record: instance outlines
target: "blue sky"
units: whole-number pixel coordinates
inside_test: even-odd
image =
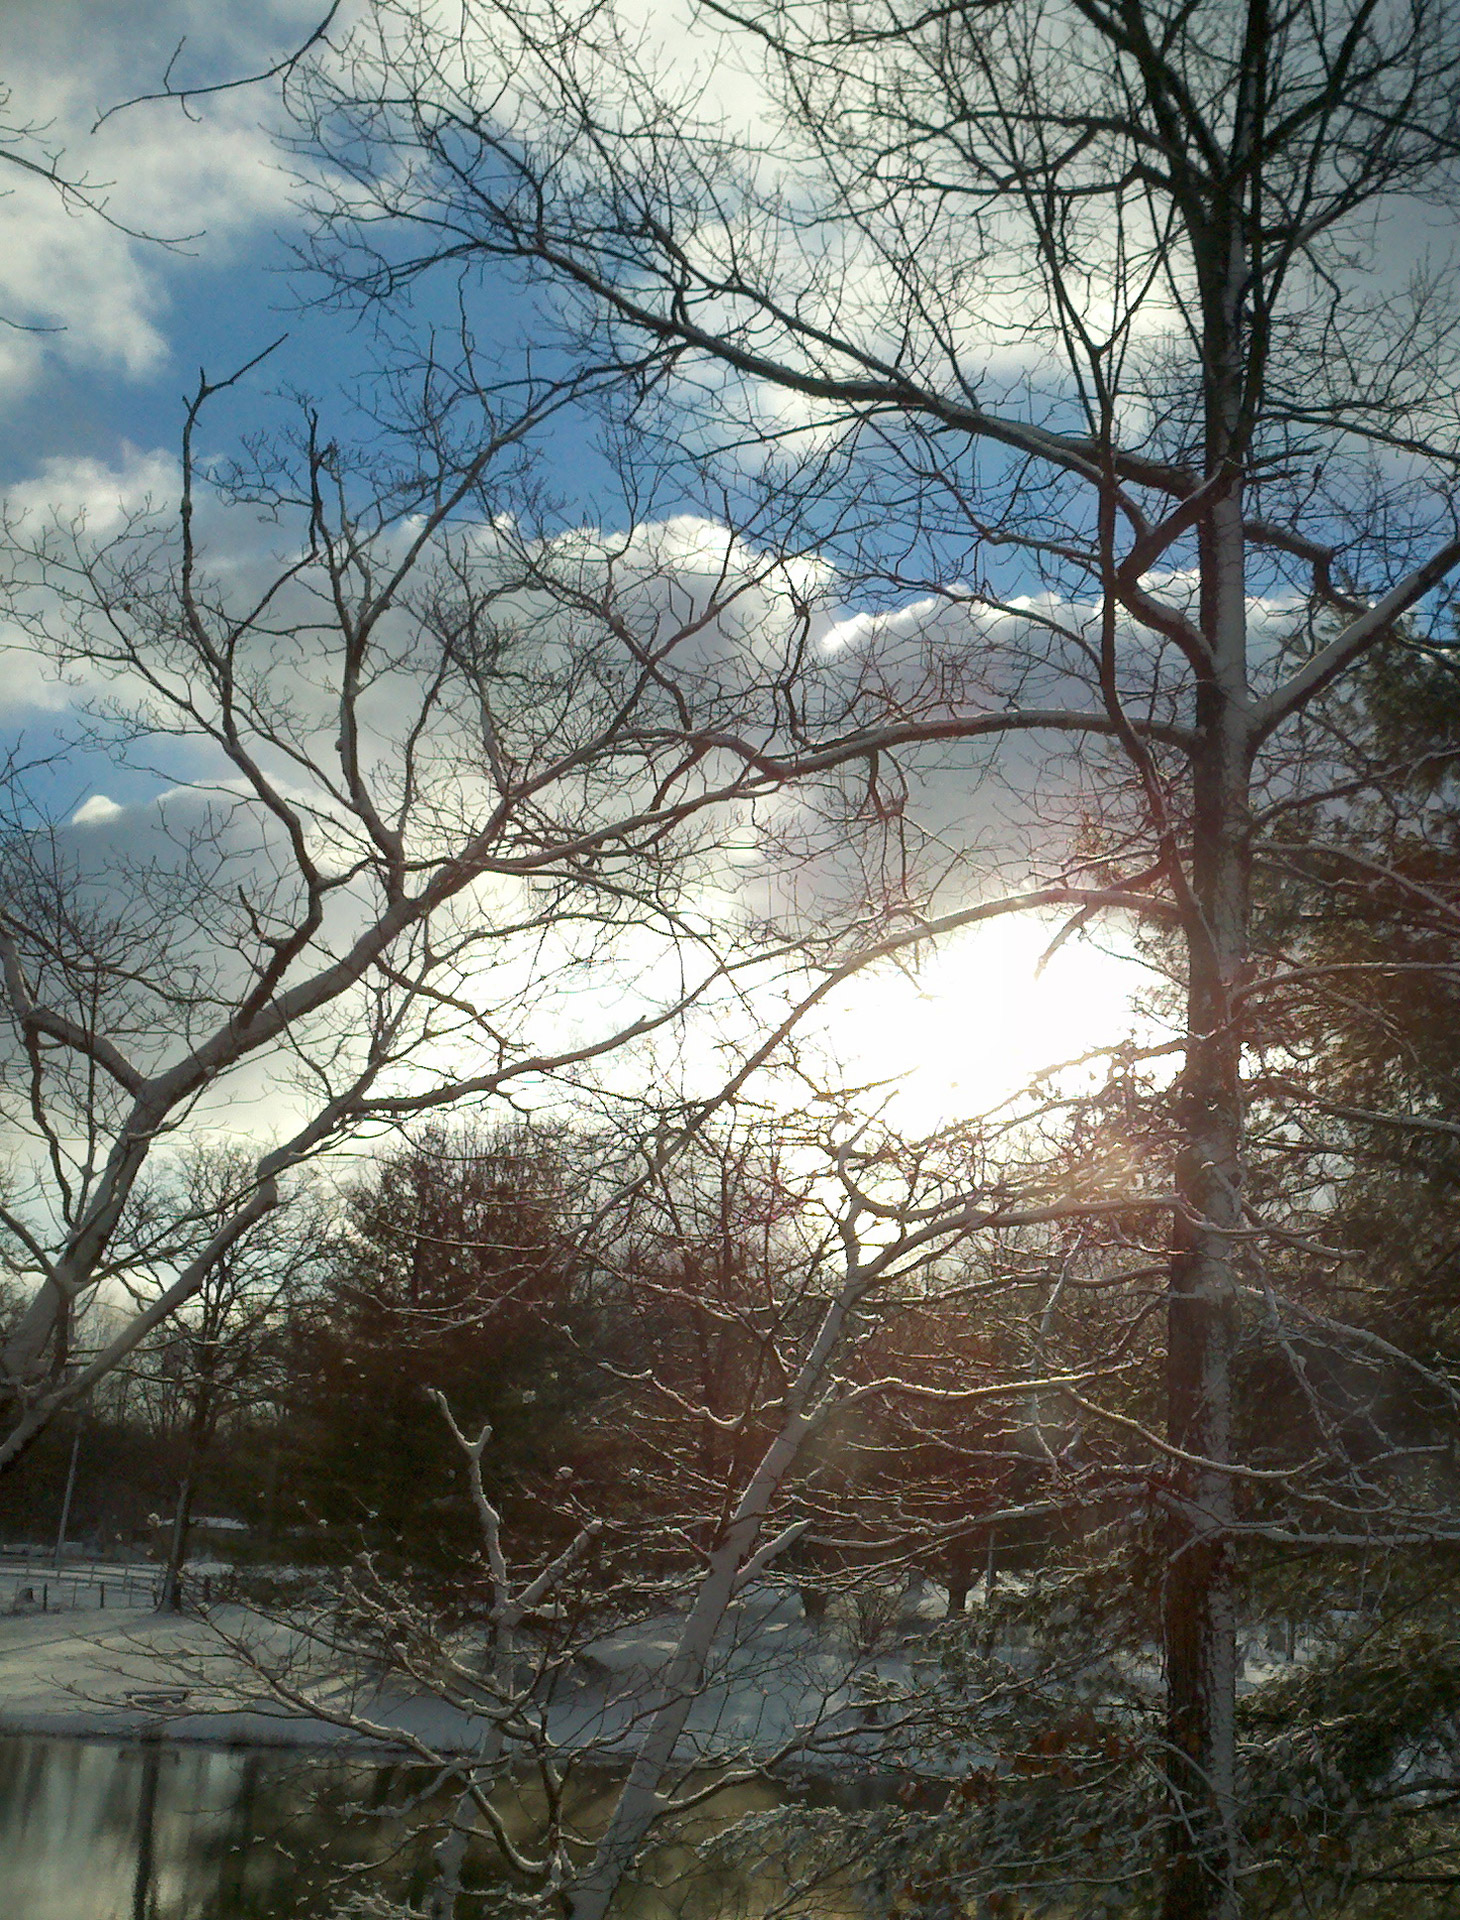
[[[367,326],[349,315],[313,308],[320,284],[299,271],[290,251],[303,234],[294,161],[275,138],[284,122],[276,86],[265,84],[200,99],[187,111],[168,101],[135,104],[94,128],[97,112],[159,87],[175,52],[174,83],[206,83],[256,72],[304,41],[326,12],[327,0],[7,0],[0,12],[0,80],[11,96],[0,121],[5,145],[33,161],[59,155],[68,175],[94,183],[109,215],[143,234],[188,237],[173,249],[120,233],[34,179],[0,168],[0,173],[0,431],[0,484],[25,483],[53,463],[83,459],[125,469],[139,451],[176,447],[184,402],[203,366],[214,379],[232,371],[286,331],[287,341],[230,401],[213,409],[211,435],[218,445],[267,416],[270,391],[299,390],[324,400],[370,384],[382,350]],[[484,346],[510,346],[532,323],[532,307],[504,277],[473,289],[471,318]],[[455,322],[451,287],[432,287],[447,327]],[[412,320],[424,333],[430,311],[418,309]]]
[[[276,419],[275,390],[305,390],[324,403],[328,433],[332,407],[347,413],[351,388],[370,389],[381,345],[362,323],[308,305],[317,289],[290,266],[290,246],[304,231],[277,132],[283,115],[269,85],[203,99],[189,116],[172,101],[133,106],[91,132],[98,110],[157,87],[178,42],[186,41],[174,77],[202,84],[258,70],[303,40],[323,15],[323,0],[9,0],[0,11],[0,74],[11,89],[8,119],[19,152],[60,155],[72,176],[107,183],[107,211],[141,233],[197,236],[173,251],[119,231],[85,209],[70,208],[47,184],[14,173],[0,219],[0,385],[0,483],[20,510],[85,509],[97,528],[122,500],[167,506],[176,495],[176,454],[184,407],[201,367],[221,379],[287,330],[287,343],[209,413],[202,453],[228,455],[246,433]],[[35,778],[33,800],[58,822],[88,808],[77,828],[101,874],[119,870],[129,837],[163,833],[162,808],[149,805],[168,784],[210,777],[205,748],[172,742],[149,746],[151,769],[128,768],[99,748],[74,749]],[[0,746],[20,735],[40,755],[61,738],[73,703],[13,655],[0,659]],[[549,450],[549,480],[586,513],[621,518],[582,431],[562,431]],[[938,828],[954,813],[959,830],[982,835],[994,804],[976,781],[936,763],[922,798]],[[485,344],[508,348],[530,326],[534,307],[517,287],[491,278],[473,291],[472,322]],[[955,642],[965,617],[910,587],[898,619],[915,666],[918,635],[946,620]],[[945,1033],[934,1043],[946,1079],[976,1081],[982,1035],[964,1063]],[[1030,975],[1047,930],[1034,927],[1031,949],[999,949],[998,975]],[[1031,1006],[1028,1019],[1006,1024],[1072,1049]],[[247,565],[267,536],[246,533],[223,558]],[[900,1023],[879,1017],[875,995],[859,1024],[894,1035]],[[671,497],[654,500],[648,520],[683,504]],[[450,284],[433,291],[450,319]],[[693,579],[692,539],[683,558],[684,579]]]
[[[84,209],[70,208],[43,182],[7,172],[8,196],[0,209],[0,312],[9,324],[0,346],[0,461],[7,481],[29,477],[47,461],[87,456],[121,464],[128,449],[174,442],[181,394],[200,360],[214,366],[265,343],[290,295],[278,274],[289,194],[263,121],[274,105],[264,88],[202,103],[194,120],[169,103],[136,106],[92,131],[97,111],[159,84],[173,50],[184,41],[176,72],[204,79],[249,70],[287,46],[314,10],[313,0],[212,8],[187,0],[145,6],[116,0],[11,0],[0,19],[0,71],[11,94],[6,114],[12,150],[32,159],[59,154],[68,174],[94,182],[115,219],[151,235],[197,235],[172,252],[109,228]],[[293,376],[307,380],[310,328],[300,328]]]
[[[174,83],[204,83],[256,73],[302,42],[326,12],[321,0],[9,0],[0,12],[0,76],[10,96],[1,120],[9,149],[34,163],[55,159],[67,177],[85,181],[108,215],[140,235],[189,237],[173,248],[126,233],[17,169],[0,171],[0,488],[36,514],[54,500],[104,515],[120,500],[167,494],[187,400],[200,374],[222,379],[286,333],[265,364],[209,407],[202,442],[203,455],[230,455],[246,434],[285,417],[281,394],[304,393],[321,403],[326,419],[348,417],[352,394],[370,394],[382,347],[362,322],[311,304],[319,291],[290,258],[301,232],[291,160],[275,138],[283,118],[276,87],[266,83],[200,100],[188,111],[167,100],[133,105],[94,128],[99,111],[158,88],[175,54]],[[42,754],[57,737],[65,712],[12,655],[0,663],[0,737]],[[147,799],[158,781],[76,752],[34,783],[37,796],[63,814],[96,790],[124,803]],[[480,292],[473,313],[478,329],[508,339],[521,328],[522,297],[504,283]],[[563,474],[584,472],[581,451]]]

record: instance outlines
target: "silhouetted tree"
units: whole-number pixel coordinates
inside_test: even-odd
[[[484,1467],[488,1488],[533,1545],[540,1541],[541,1493],[559,1469],[578,1458],[599,1383],[579,1335],[589,1328],[566,1202],[572,1144],[531,1135],[434,1126],[386,1154],[377,1169],[349,1189],[321,1283],[290,1329],[281,1482],[296,1515],[327,1526],[336,1552],[366,1545],[398,1572],[459,1570],[477,1543],[456,1453],[430,1392],[442,1393],[465,1428],[492,1427],[492,1445]]]

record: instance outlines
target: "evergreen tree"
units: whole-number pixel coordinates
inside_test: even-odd
[[[283,1470],[286,1500],[300,1519],[322,1524],[331,1554],[368,1547],[391,1569],[441,1573],[474,1553],[476,1541],[455,1445],[428,1392],[441,1392],[464,1430],[493,1429],[482,1468],[487,1489],[535,1540],[544,1506],[532,1493],[581,1454],[585,1407],[595,1390],[593,1368],[578,1337],[588,1322],[565,1210],[565,1169],[559,1151],[528,1133],[490,1135],[442,1128],[429,1130],[390,1154],[349,1193],[328,1277],[294,1336]]]

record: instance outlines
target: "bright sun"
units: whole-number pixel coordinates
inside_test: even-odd
[[[1013,1094],[1043,1070],[1123,1040],[1138,1025],[1131,1003],[1144,975],[1132,957],[1073,938],[1058,950],[1040,973],[1037,968],[1061,924],[1044,916],[1017,915],[976,926],[942,943],[912,977],[891,967],[870,971],[846,986],[824,1023],[823,1038],[855,1079],[898,1082],[888,1113],[903,1129],[921,1133],[985,1111]]]

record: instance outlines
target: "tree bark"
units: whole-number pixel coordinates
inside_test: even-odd
[[[183,1610],[183,1569],[186,1562],[192,1518],[192,1508],[200,1466],[212,1434],[213,1396],[212,1383],[205,1379],[199,1386],[188,1428],[185,1457],[169,1544],[169,1551],[159,1603],[159,1611],[178,1613]]]
[[[182,1612],[182,1570],[185,1563],[191,1522],[191,1510],[194,1490],[192,1474],[189,1468],[179,1483],[178,1494],[169,1541],[169,1549],[158,1606],[158,1611],[177,1613]]]
[[[1168,1286],[1166,1379],[1168,1440],[1189,1459],[1177,1463],[1169,1481],[1162,1602],[1170,1836],[1162,1920],[1231,1920],[1235,1914],[1236,1664],[1233,1551],[1232,1368],[1237,1332],[1237,1235],[1242,1223],[1244,1139],[1240,1033],[1232,1000],[1247,971],[1250,906],[1249,799],[1251,740],[1247,690],[1244,543],[1239,482],[1234,478],[1229,491],[1215,502],[1202,538],[1202,615],[1212,655],[1212,676],[1198,691],[1190,873],[1193,911],[1188,929],[1188,1041],[1179,1095],[1176,1189],[1179,1199]]]

